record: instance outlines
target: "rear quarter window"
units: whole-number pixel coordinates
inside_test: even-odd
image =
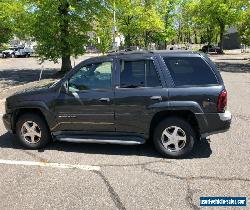
[[[210,67],[202,58],[198,57],[167,57],[163,58],[166,65],[173,79],[176,86],[197,86],[210,85],[214,85],[218,84],[218,81],[213,71]]]

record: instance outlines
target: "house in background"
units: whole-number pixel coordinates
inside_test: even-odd
[[[224,35],[223,41],[224,43],[224,49],[227,50],[240,49],[241,47],[241,40],[240,35],[236,28],[234,27],[230,27]]]

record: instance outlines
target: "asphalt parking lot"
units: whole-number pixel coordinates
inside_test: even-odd
[[[163,159],[153,148],[151,142],[141,146],[130,146],[82,144],[55,142],[43,150],[25,150],[16,142],[15,137],[6,131],[1,120],[0,124],[0,209],[132,209],[199,209],[199,197],[204,196],[241,196],[250,198],[250,143],[250,111],[249,107],[250,99],[250,63],[245,57],[233,55],[232,56],[212,57],[222,69],[221,73],[229,93],[229,108],[233,115],[232,128],[226,133],[211,136],[209,142],[198,143],[193,152],[188,158],[179,160],[169,159]],[[22,70],[26,71],[40,68],[31,66],[30,62],[35,64],[35,60],[10,59],[0,61],[0,89],[0,116],[4,111],[4,98],[17,87],[22,88],[31,81],[19,81],[18,72]],[[52,68],[56,70],[58,66],[46,64],[48,69]],[[13,76],[7,80],[8,71]],[[19,66],[14,72],[12,66]],[[218,209],[209,207],[203,209]],[[20,66],[14,62],[21,62]]]

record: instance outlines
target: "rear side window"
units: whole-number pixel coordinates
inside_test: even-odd
[[[180,86],[191,85],[191,86],[208,85],[218,84],[218,81],[213,71],[212,70],[205,61],[198,57],[165,57],[164,60],[168,68],[176,86]]]
[[[126,61],[122,60],[121,63],[120,84],[121,87],[126,88],[147,87],[156,87],[161,86],[160,80],[156,71],[153,61],[149,60],[131,61]]]

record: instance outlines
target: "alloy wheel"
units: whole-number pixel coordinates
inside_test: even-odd
[[[40,128],[35,122],[31,121],[26,121],[21,127],[21,136],[24,140],[30,144],[37,144],[41,139],[41,130]]]
[[[185,147],[187,138],[186,135],[186,133],[180,127],[176,126],[171,126],[167,128],[162,132],[161,141],[164,147],[168,150],[172,152],[176,152],[181,150]]]

